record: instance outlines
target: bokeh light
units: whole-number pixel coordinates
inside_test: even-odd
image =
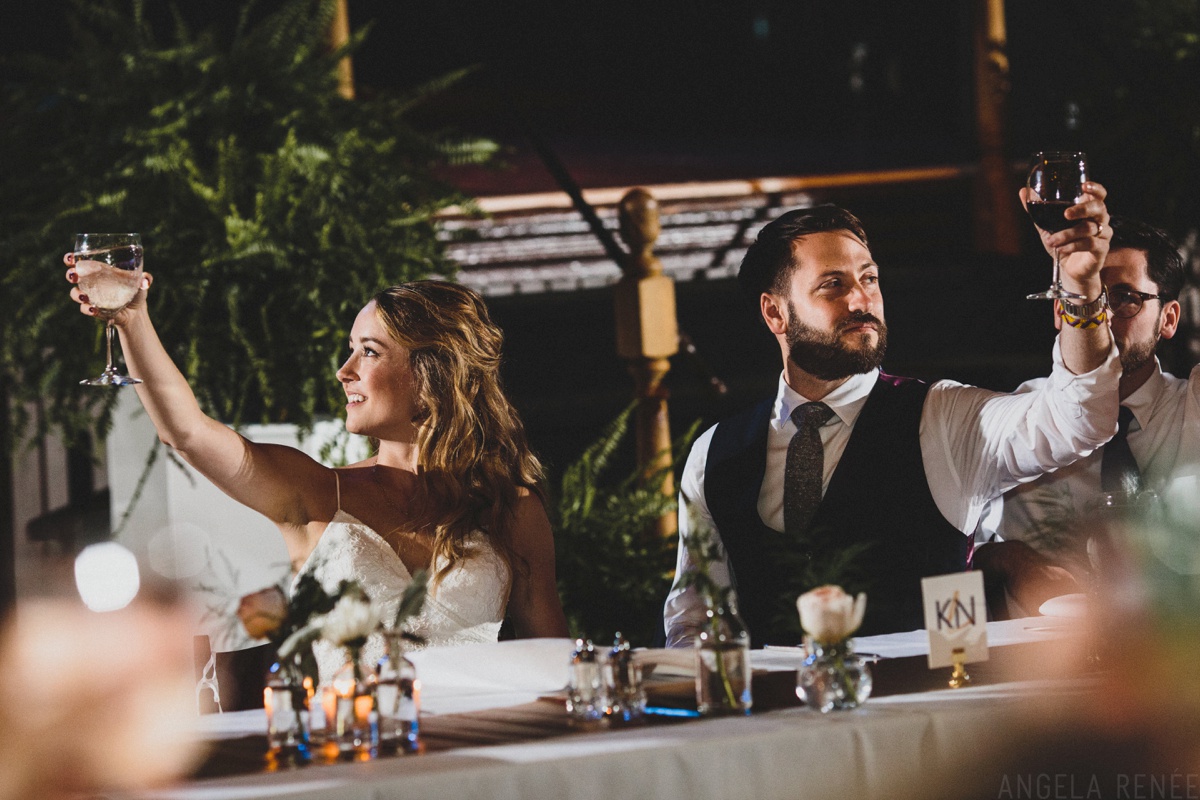
[[[90,609],[98,612],[118,610],[128,605],[136,596],[140,586],[140,578],[137,560],[133,553],[116,542],[105,542],[88,546],[81,551],[75,561],[75,576],[77,589],[85,605]]]

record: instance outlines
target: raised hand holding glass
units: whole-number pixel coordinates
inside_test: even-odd
[[[1077,203],[1084,190],[1083,185],[1089,179],[1086,154],[1079,152],[1048,151],[1035,153],[1026,184],[1029,191],[1026,209],[1037,227],[1048,233],[1056,233],[1077,224],[1077,220],[1066,219],[1065,211]],[[1060,278],[1060,253],[1055,247],[1053,281],[1051,287],[1046,291],[1028,295],[1026,299],[1087,299],[1081,295],[1069,292],[1063,288]]]
[[[79,292],[88,298],[88,305],[95,309],[96,316],[105,321],[107,365],[103,373],[98,377],[81,381],[81,385],[102,386],[123,386],[141,383],[139,379],[122,374],[115,368],[113,360],[113,318],[134,299],[142,283],[143,271],[143,251],[139,233],[112,234],[77,233],[73,254],[73,267],[78,279]]]

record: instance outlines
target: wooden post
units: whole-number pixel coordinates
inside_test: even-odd
[[[647,190],[637,188],[629,191],[619,204],[620,235],[630,251],[622,266],[624,275],[615,286],[615,308],[618,355],[626,361],[635,381],[637,452],[639,466],[647,476],[665,470],[662,492],[670,497],[676,490],[670,469],[671,441],[667,407],[668,393],[662,382],[670,367],[669,357],[678,351],[679,340],[673,280],[663,274],[661,262],[653,255],[653,246],[661,231],[657,203]],[[677,532],[677,516],[672,513],[659,519],[656,527],[659,534],[667,538]]]
[[[13,463],[16,437],[10,427],[10,401],[7,385],[0,380],[0,413],[4,422],[0,429],[0,619],[4,618],[15,605],[16,597],[16,542],[14,480]]]
[[[336,0],[335,13],[327,34],[327,48],[331,52],[345,45],[349,40],[350,27],[349,23],[348,0]],[[345,56],[338,62],[338,91],[344,98],[353,100],[355,96],[352,62],[349,56]]]
[[[974,187],[974,228],[976,251],[1007,255],[1019,255],[1019,237],[1017,188],[1005,157],[1006,100],[1010,89],[1009,65],[1006,53],[1006,33],[1003,0],[976,0],[973,24],[976,126],[981,156],[980,171]]]

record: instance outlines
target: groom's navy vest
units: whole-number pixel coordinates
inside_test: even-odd
[[[937,508],[927,482],[919,440],[920,415],[929,386],[918,381],[880,374],[859,416],[845,450],[809,529],[836,548],[863,542],[866,546],[855,562],[856,571],[865,579],[868,597],[866,615],[858,635],[870,635],[924,628],[920,578],[965,570],[970,538],[950,524]],[[768,400],[717,425],[706,459],[704,495],[729,558],[736,587],[739,611],[748,626],[753,646],[798,643],[795,631],[780,623],[780,613],[788,613],[781,599],[790,581],[776,553],[782,534],[766,527],[756,510],[765,471],[768,428],[772,404]]]

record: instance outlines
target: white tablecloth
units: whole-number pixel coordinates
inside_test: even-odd
[[[872,699],[859,710],[823,715],[801,707],[748,717],[700,720],[674,725],[573,735],[534,742],[387,758],[368,763],[305,767],[291,772],[199,781],[171,789],[136,796],[178,800],[238,800],[257,798],[377,800],[384,798],[492,798],[522,800],[537,798],[685,798],[689,800],[757,800],[836,797],[891,798],[954,770],[965,754],[987,752],[1007,731],[1005,724],[1048,687],[1047,683],[1017,683]],[[989,624],[990,642],[1035,640],[1054,635],[1052,620],[1036,619]],[[207,736],[263,731],[261,711],[204,718]],[[919,654],[923,632],[860,640],[859,648],[884,655]],[[753,657],[757,667],[786,669],[800,655],[784,650],[757,651]],[[1059,693],[1079,687],[1057,682],[1049,687]],[[512,656],[530,651],[508,644]],[[542,674],[547,679],[556,669],[552,666]],[[538,645],[552,652],[555,645]]]

